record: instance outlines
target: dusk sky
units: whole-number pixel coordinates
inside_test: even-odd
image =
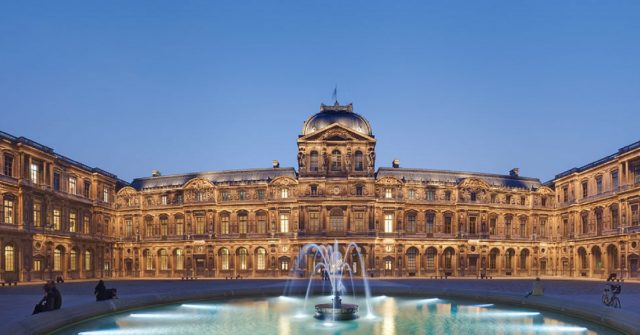
[[[519,166],[521,174],[546,181],[562,171],[594,161],[640,139],[640,1],[218,1],[4,1],[0,5],[0,130],[17,136],[26,136],[87,165],[100,167],[128,181],[159,169],[164,174],[266,167],[276,158],[285,166],[296,166],[296,141],[304,121],[324,103],[329,104],[336,84],[340,103],[354,103],[354,111],[369,119],[377,140],[377,166],[389,166],[396,157],[404,167],[502,173]]]

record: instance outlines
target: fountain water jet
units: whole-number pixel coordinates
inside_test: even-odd
[[[313,271],[310,277],[305,298],[305,309],[309,295],[314,274],[320,269],[323,274],[321,279],[326,280],[327,277],[331,287],[332,302],[328,303],[315,305],[315,318],[323,320],[332,320],[337,321],[354,319],[358,317],[357,313],[360,306],[353,304],[343,303],[341,296],[345,293],[346,289],[343,283],[343,277],[345,273],[349,275],[353,293],[355,293],[353,278],[353,270],[347,261],[351,251],[357,253],[363,279],[365,294],[365,298],[368,316],[372,315],[369,299],[370,299],[370,292],[364,264],[361,254],[356,243],[352,242],[347,244],[344,257],[340,252],[337,240],[333,245],[320,245],[313,243],[305,245],[301,250],[298,261],[303,260],[305,255],[311,250],[314,254],[314,262]],[[321,262],[316,262],[317,255],[321,257]]]

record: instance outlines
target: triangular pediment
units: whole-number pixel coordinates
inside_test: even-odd
[[[371,141],[375,142],[375,139],[373,137],[360,133],[342,125],[337,123],[329,126],[313,133],[302,136],[298,139],[298,142],[303,141]]]

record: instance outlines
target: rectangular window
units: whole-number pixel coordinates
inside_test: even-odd
[[[542,238],[546,237],[546,223],[547,219],[545,218],[540,218],[540,227],[539,236]]]
[[[444,218],[444,233],[447,234],[452,234],[452,216],[450,215],[445,215]]]
[[[34,162],[32,162],[30,166],[30,178],[32,182],[36,184],[39,183],[40,168],[38,163]]]
[[[195,234],[198,235],[203,235],[205,232],[205,217],[203,216],[195,216]]]
[[[602,181],[602,176],[597,176],[596,179],[596,194],[601,194],[602,192],[602,186],[603,188]]]
[[[477,226],[477,217],[473,216],[470,216],[469,219],[469,224],[468,231],[469,229],[469,234],[476,234],[477,229],[476,224]]]
[[[387,199],[389,199],[393,198],[393,196],[392,189],[390,188],[386,188],[385,191],[385,196],[383,196]]]
[[[477,196],[476,192],[471,192],[470,195],[470,199],[471,201],[475,201],[477,200]]]
[[[196,195],[196,201],[198,202],[202,202],[203,200],[203,193],[201,192],[197,192]]]
[[[76,184],[77,181],[75,177],[69,177],[68,182],[68,193],[76,195],[75,194],[77,193]]]
[[[77,214],[74,212],[70,212],[69,215],[69,231],[72,232],[76,232],[77,230]]]
[[[41,219],[41,203],[37,202],[34,202],[33,205],[33,226],[36,227],[41,227],[42,222]]]
[[[83,217],[83,233],[85,234],[89,234],[91,230],[90,223],[90,218],[88,214],[85,214]]]
[[[568,194],[569,196],[568,188],[569,187],[565,186],[562,188],[563,192],[563,202],[568,202]]]
[[[541,199],[541,203],[542,207],[546,207],[547,205],[547,197],[543,196]]]
[[[426,193],[426,200],[429,201],[434,201],[435,199],[435,191],[431,189],[428,189]]]
[[[166,195],[162,195],[161,198],[161,204],[163,205],[167,205],[168,203],[168,196]]]
[[[520,204],[524,206],[526,203],[526,199],[523,195],[520,199]]]
[[[521,218],[520,221],[520,237],[522,238],[526,238],[527,236],[527,228],[526,226],[527,222],[525,218]]]
[[[319,232],[320,230],[320,213],[318,212],[309,212],[309,232]]]
[[[287,188],[283,188],[282,190],[281,188],[281,198],[283,199],[287,199],[288,197],[288,190]]]
[[[450,201],[451,199],[451,191],[445,191],[445,201]]]
[[[363,194],[363,186],[356,186],[356,195],[358,196],[362,196]]]
[[[241,234],[247,234],[248,228],[248,216],[246,215],[239,215],[238,218],[238,225],[239,231],[237,231]]]
[[[393,218],[394,220],[393,214],[389,213],[388,214],[384,214],[384,232],[387,233],[391,233],[394,231],[393,226]]]
[[[496,196],[495,194],[491,194],[490,198],[490,202],[492,203],[496,203]]]
[[[415,191],[414,189],[410,189],[409,191],[408,189],[408,200],[415,200]]]
[[[495,217],[491,217],[489,221],[489,234],[492,235],[496,234],[497,218]]]
[[[222,201],[229,201],[230,199],[230,195],[228,191],[222,191],[221,195]]]
[[[229,228],[230,224],[229,220],[229,215],[227,214],[222,216],[221,217],[221,223],[220,228],[221,234],[229,234]]]
[[[245,200],[246,198],[246,192],[243,190],[241,190],[238,192],[239,200]]]
[[[183,194],[181,193],[177,193],[176,196],[175,202],[178,204],[182,204],[183,202]]]
[[[289,231],[289,214],[283,214],[280,214],[280,232],[284,233],[288,233]]]
[[[41,271],[42,269],[42,260],[34,260],[33,266],[33,270],[37,272]]]
[[[385,270],[393,270],[393,260],[389,259],[385,260]]]
[[[104,187],[103,190],[103,202],[108,203],[109,201],[109,189],[106,187]]]
[[[505,220],[505,230],[504,234],[507,238],[511,236],[512,230],[512,218],[510,217],[506,217]]]
[[[612,207],[611,210],[611,217],[612,227],[613,229],[617,229],[619,225],[619,216],[617,207]]]
[[[60,174],[56,172],[55,171],[53,178],[53,187],[55,191],[60,191]]]
[[[69,270],[72,271],[76,271],[77,269],[77,253],[75,250],[71,250],[70,255],[70,259]]]
[[[89,198],[90,196],[90,189],[91,183],[87,181],[85,181],[84,184],[83,192],[83,196],[86,198]]]
[[[313,196],[317,196],[318,194],[318,190],[316,185],[311,185],[310,190],[310,195]]]
[[[435,219],[435,214],[431,213],[428,213],[426,216],[426,231],[428,234],[432,234],[434,229],[433,230]]]
[[[176,224],[176,235],[180,236],[184,235],[184,218],[180,216],[175,218]]]
[[[612,171],[611,174],[612,183],[612,187],[613,191],[617,191],[619,187],[619,184],[618,171]]]
[[[639,207],[637,204],[631,206],[631,225],[634,226],[638,226],[640,222],[639,211]]]
[[[160,216],[160,235],[163,236],[168,236],[168,217],[166,216]]]
[[[634,183],[636,184],[640,183],[640,165],[638,165],[634,167]]]
[[[511,199],[512,199],[511,195],[507,195],[506,198],[506,204],[511,204]]]
[[[53,229],[56,230],[61,230],[61,213],[59,209],[54,209],[53,212]]]
[[[588,185],[587,181],[583,181],[581,184],[582,193],[582,197],[585,198],[588,196]]]
[[[265,198],[265,191],[263,190],[258,190],[258,199],[260,200],[264,200]]]
[[[4,223],[9,224],[13,224],[14,222],[13,205],[14,207],[13,200],[8,199],[4,199],[4,205],[3,203],[4,211]]]
[[[358,232],[365,232],[365,222],[364,218],[365,216],[365,212],[355,212],[354,215],[354,219],[355,231]]]
[[[256,215],[257,217],[257,233],[260,234],[265,234],[266,232],[267,221],[267,217],[265,213],[263,212],[261,212]]]
[[[125,222],[125,236],[128,237],[132,237],[133,235],[133,227],[132,220],[130,219],[126,219]]]
[[[12,177],[13,175],[13,156],[6,154],[4,156],[4,175]]]

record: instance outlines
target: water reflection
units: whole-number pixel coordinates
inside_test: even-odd
[[[186,303],[113,315],[89,321],[57,333],[62,334],[107,335],[154,334],[210,334],[217,333],[233,335],[246,334],[257,334],[310,335],[314,334],[343,335],[371,334],[378,335],[415,334],[458,334],[462,335],[479,334],[495,335],[506,334],[620,334],[596,325],[577,320],[572,320],[556,314],[489,304],[468,303],[433,297],[414,299],[394,297],[379,297],[372,299],[373,318],[362,316],[357,320],[342,322],[327,322],[314,319],[312,310],[303,311],[304,299],[284,297],[262,299],[241,299],[226,301]],[[326,297],[313,297],[310,306]]]

